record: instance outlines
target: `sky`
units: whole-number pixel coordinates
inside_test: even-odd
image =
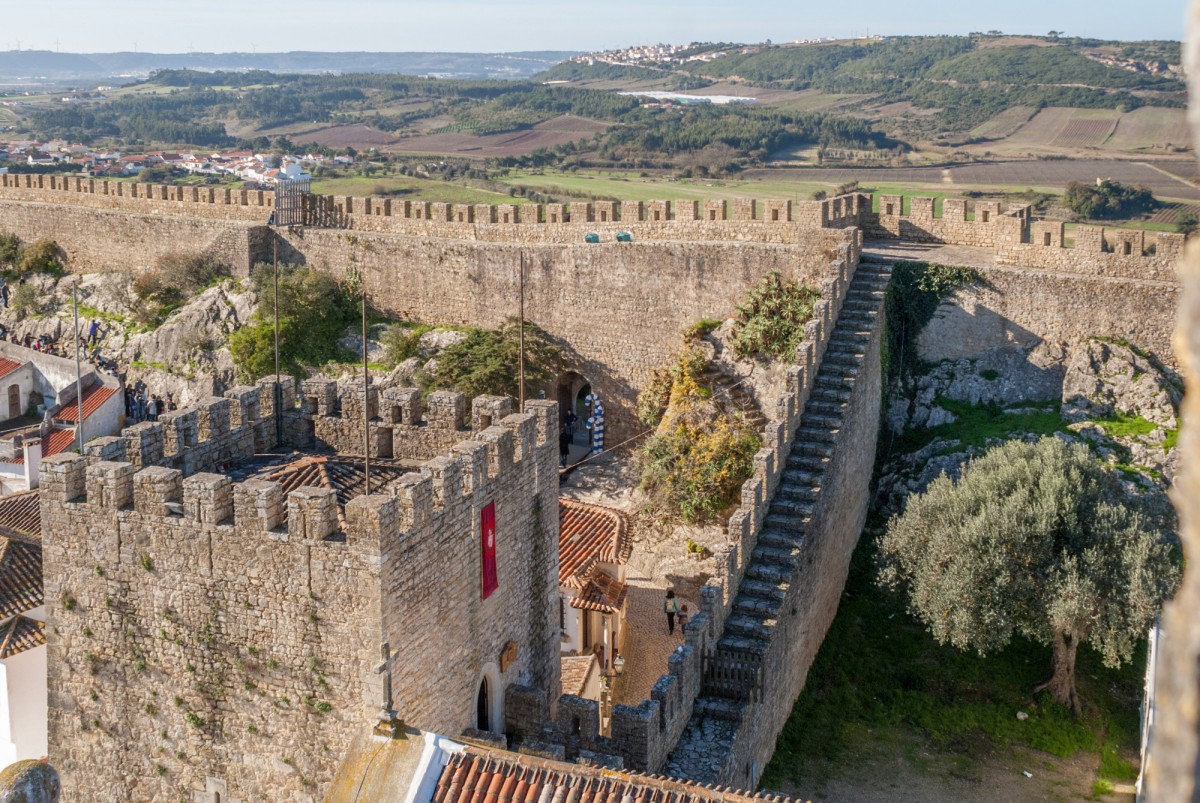
[[[830,0],[618,0],[425,0],[285,0],[265,4],[238,0],[54,0],[51,14],[41,2],[6,2],[0,49],[33,49],[69,52],[170,52],[207,51],[276,52],[294,50],[347,51],[435,51],[498,52],[528,50],[596,50],[659,42],[684,43],[693,41],[780,42],[823,36],[845,37],[869,34],[965,34],[972,31],[1043,34],[1055,29],[1070,35],[1108,39],[1182,39],[1186,0],[855,0],[848,2]]]

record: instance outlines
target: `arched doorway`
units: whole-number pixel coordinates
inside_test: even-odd
[[[590,414],[590,407],[584,400],[592,391],[591,381],[578,372],[568,371],[561,375],[556,382],[556,392],[555,397],[560,406],[560,421],[565,427],[569,422],[568,413],[573,413],[575,418],[574,424],[571,428],[574,443],[584,445],[589,444],[589,437],[584,424]]]
[[[480,731],[490,731],[491,727],[489,686],[488,678],[484,677],[481,682],[478,692],[476,710],[476,729]]]

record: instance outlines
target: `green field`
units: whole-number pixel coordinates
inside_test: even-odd
[[[313,180],[312,191],[317,194],[363,196],[387,194],[399,194],[403,199],[469,204],[526,203],[524,199],[444,181],[423,179],[405,176],[395,177],[375,177],[358,176],[352,177]]]

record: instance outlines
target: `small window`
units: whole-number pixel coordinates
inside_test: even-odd
[[[560,596],[559,600],[560,618],[560,632],[566,633],[566,604],[564,599]]]
[[[1045,246],[1050,246],[1052,243],[1052,234],[1049,232],[1045,232],[1043,237]]]
[[[988,223],[990,218],[990,211],[982,211],[982,223]]]
[[[607,211],[601,211],[600,214],[600,221],[603,222],[607,222]]]
[[[709,219],[714,222],[717,218],[716,217],[716,210],[710,210],[709,215],[710,213],[710,217]]]
[[[894,215],[894,205],[890,203],[886,205],[886,209],[885,214],[889,216]]]
[[[1128,241],[1123,243],[1124,255],[1132,255],[1132,243]]]
[[[654,214],[654,221],[656,222],[660,221],[661,215],[660,211],[655,209]]]
[[[779,218],[779,210],[775,209],[777,210],[772,210],[772,222],[778,222]]]

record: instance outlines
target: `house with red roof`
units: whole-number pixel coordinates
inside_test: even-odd
[[[599,692],[599,676],[611,674],[615,670],[614,660],[623,648],[628,590],[625,581],[625,567],[632,549],[627,515],[618,510],[560,498],[559,576],[560,588],[560,648],[563,655],[563,691],[595,699]]]

